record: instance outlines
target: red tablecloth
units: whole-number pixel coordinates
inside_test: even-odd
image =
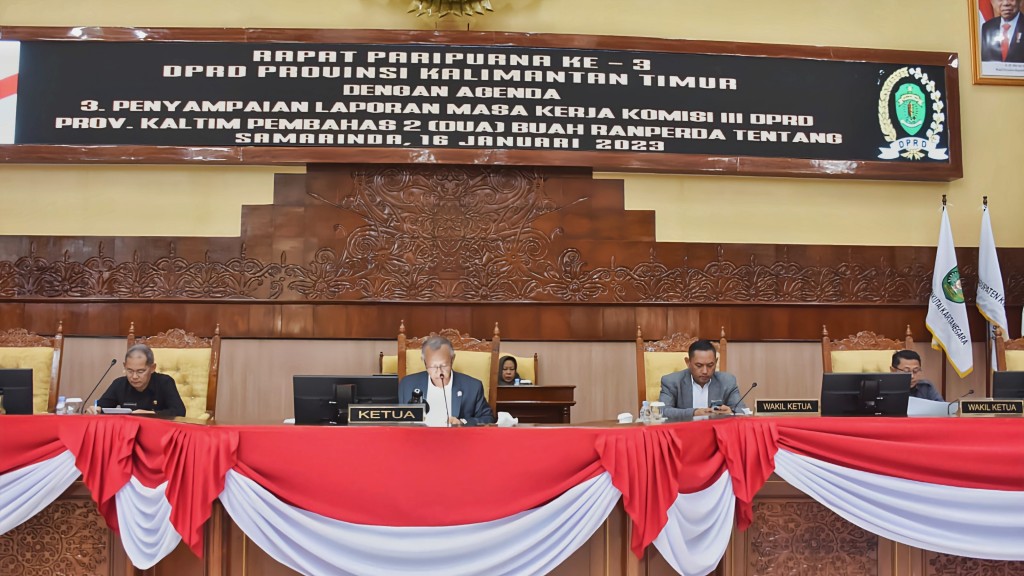
[[[473,523],[502,518],[544,504],[572,487],[607,470],[634,525],[632,548],[638,555],[658,535],[678,494],[703,490],[728,469],[736,495],[741,529],[751,522],[751,500],[774,469],[774,456],[779,448],[862,471],[950,486],[1024,491],[1024,419],[937,419],[737,418],[678,424],[600,428],[441,429],[203,426],[127,416],[7,416],[0,421],[0,475],[71,450],[85,482],[111,528],[117,528],[114,494],[133,476],[151,488],[167,480],[172,524],[197,555],[202,552],[202,528],[231,468],[251,478],[287,503],[325,516],[354,523],[399,526],[434,526]]]

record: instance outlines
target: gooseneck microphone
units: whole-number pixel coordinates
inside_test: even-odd
[[[424,398],[422,392],[419,388],[413,390],[411,399],[409,404],[423,404],[425,408],[425,413],[429,413],[430,407],[428,402]]]
[[[961,400],[966,397],[974,394],[974,389],[970,389],[970,390],[953,401],[948,403],[947,408],[947,415],[950,415],[950,410],[954,404],[958,403]]]
[[[86,398],[83,404],[82,409],[83,413],[89,406],[88,402],[99,386],[103,381],[109,372],[112,367],[116,364],[117,361],[116,358],[111,360],[111,362],[106,369],[103,374],[97,382]]]
[[[746,392],[742,395],[735,405],[730,406],[734,413],[737,408],[742,402],[750,392],[758,386],[758,382],[753,382]]]

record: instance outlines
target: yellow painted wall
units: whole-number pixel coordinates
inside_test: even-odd
[[[941,194],[949,194],[951,219],[958,246],[977,245],[981,196],[989,195],[997,242],[1006,247],[1024,247],[1024,181],[1018,177],[1024,154],[1019,138],[1024,131],[1024,87],[972,86],[967,2],[960,0],[846,0],[781,0],[733,3],[698,0],[492,0],[498,11],[471,24],[477,30],[601,34],[959,52],[965,178],[949,184],[799,179],[607,174],[603,177],[625,178],[629,209],[657,209],[658,239],[667,241],[906,245],[935,245]],[[0,166],[0,234],[84,234],[237,235],[240,204],[270,202],[272,168],[238,167]],[[7,0],[0,4],[1,25],[47,25],[382,28],[432,28],[434,23],[404,13],[409,0],[167,0],[160,2],[113,0]],[[124,208],[127,204],[160,217],[141,225]],[[442,27],[465,26],[452,21]]]

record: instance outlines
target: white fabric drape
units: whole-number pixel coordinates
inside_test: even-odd
[[[716,482],[704,490],[691,494],[680,494],[668,511],[668,522],[653,544],[666,560],[676,571],[685,576],[703,576],[713,571],[719,563],[727,548],[734,524],[735,501],[730,474],[725,471]]]
[[[58,498],[81,475],[75,465],[75,459],[71,451],[66,451],[55,457],[0,475],[0,534],[4,534],[34,516]]]
[[[153,566],[173,551],[182,539],[173,527],[170,521],[171,507],[165,495],[167,482],[155,488],[150,488],[143,485],[133,476],[129,482],[116,493],[115,500],[121,539],[127,555],[135,567],[145,570]]]
[[[220,499],[229,515],[250,539],[277,561],[310,576],[345,575],[435,574],[442,575],[499,575],[544,574],[562,562],[590,538],[606,519],[621,496],[607,472],[578,485],[547,504],[503,519],[475,524],[434,527],[396,527],[361,525],[338,521],[287,505],[253,481],[234,471],[229,471]]]
[[[776,474],[850,522],[874,534],[915,547],[947,554],[993,560],[1024,560],[1024,492],[972,489],[920,482],[858,471],[785,451],[780,449],[775,456]]]

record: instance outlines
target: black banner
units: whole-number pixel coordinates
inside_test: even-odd
[[[636,51],[502,46],[185,42],[29,42],[21,42],[15,144],[70,145],[390,147],[395,148],[547,150],[715,155],[824,160],[875,160],[949,164],[944,67],[827,60]]]

